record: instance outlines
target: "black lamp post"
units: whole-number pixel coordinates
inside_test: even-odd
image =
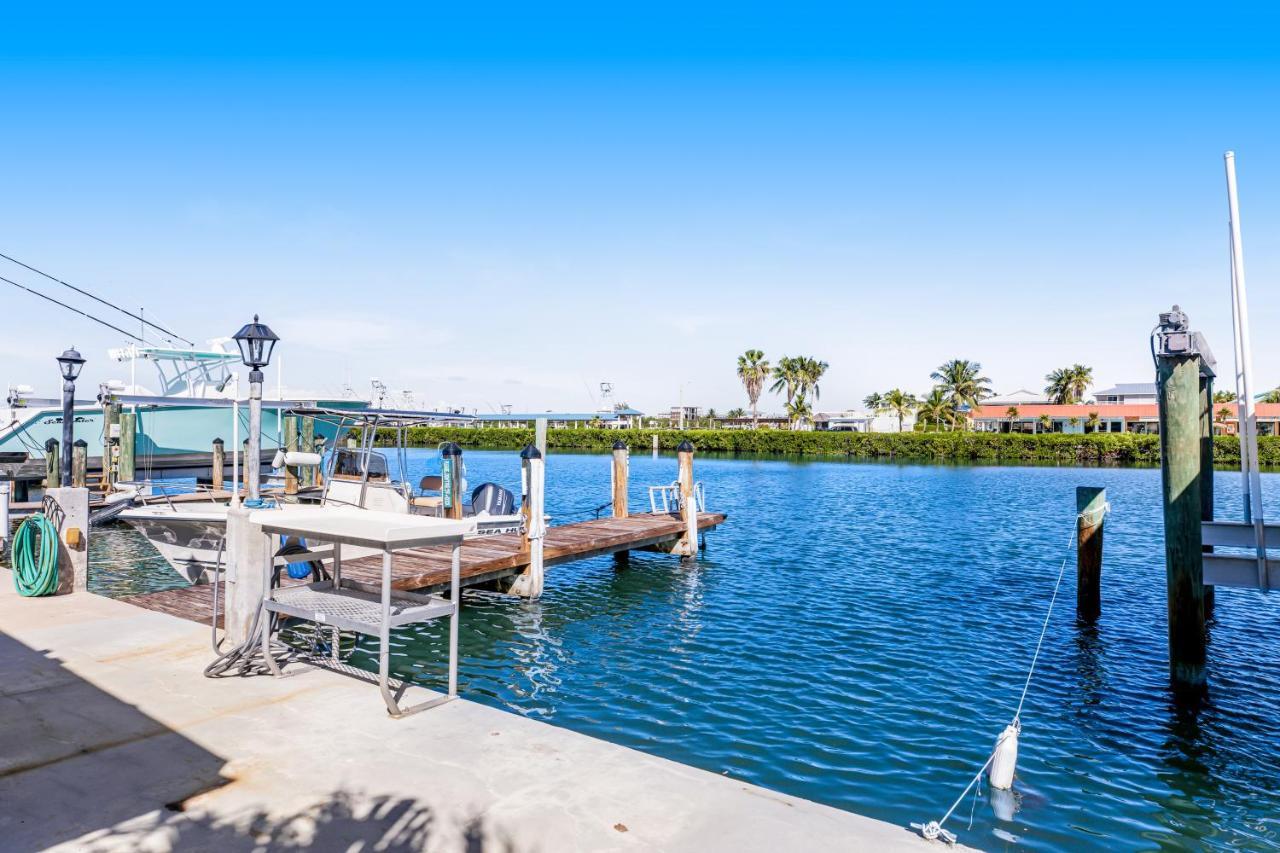
[[[246,452],[246,482],[249,500],[260,498],[261,438],[261,419],[263,374],[261,370],[269,364],[273,349],[279,338],[255,315],[252,323],[246,325],[233,336],[240,350],[243,363],[250,368],[249,379],[249,433]]]
[[[60,473],[61,484],[65,487],[72,484],[72,471],[74,404],[75,383],[86,361],[73,346],[56,358],[64,380],[63,394],[62,439]]]

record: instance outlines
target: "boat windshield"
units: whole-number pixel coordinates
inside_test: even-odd
[[[332,475],[340,478],[362,479],[368,465],[368,481],[388,481],[388,464],[385,455],[375,452],[368,452],[355,448],[338,448],[335,452]]]

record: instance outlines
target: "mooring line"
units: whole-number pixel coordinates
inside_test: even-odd
[[[1079,512],[1073,519],[1075,523],[1066,544],[1066,548],[1046,614],[1015,713],[1009,725],[1020,731],[1020,718],[1056,602],[1067,564],[1077,541],[1079,521],[1087,518],[1091,519],[1098,514],[1104,516],[1112,509],[1108,501],[1096,509]],[[940,820],[925,824],[915,823],[910,824],[911,828],[916,829],[928,840],[941,839],[952,846],[957,840],[954,834],[945,830],[943,826],[991,764],[1000,745],[1000,738],[986,760]]]

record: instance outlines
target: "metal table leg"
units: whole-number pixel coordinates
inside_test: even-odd
[[[449,658],[448,681],[448,696],[452,698],[457,696],[457,679],[458,645],[461,589],[460,584],[460,561],[461,543],[455,543],[452,552],[450,595],[453,609],[449,617]]]
[[[381,608],[382,617],[379,633],[379,687],[389,712],[393,717],[401,716],[401,711],[397,702],[389,687],[389,628],[392,556],[390,550],[384,550],[382,558]]]

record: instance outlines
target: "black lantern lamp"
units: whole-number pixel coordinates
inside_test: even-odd
[[[63,390],[62,437],[60,473],[62,487],[71,486],[72,476],[72,467],[75,381],[79,376],[85,360],[73,346],[56,358],[64,381]]]
[[[242,327],[233,337],[239,348],[243,363],[256,373],[269,364],[274,346],[279,339],[268,326],[259,322],[259,316],[255,314],[253,322]]]

